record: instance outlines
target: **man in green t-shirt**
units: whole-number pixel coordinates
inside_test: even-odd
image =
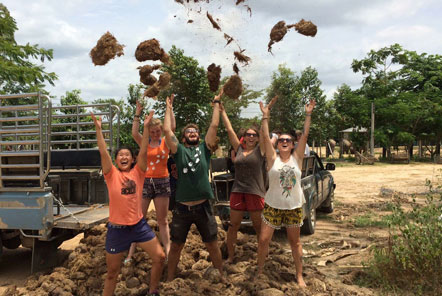
[[[167,281],[173,280],[180,257],[181,252],[185,244],[188,232],[192,224],[195,224],[208,250],[213,265],[222,273],[222,261],[221,252],[218,246],[217,233],[217,224],[209,200],[214,198],[212,190],[209,182],[208,173],[211,154],[210,147],[215,146],[217,129],[219,124],[220,102],[223,91],[221,90],[218,96],[214,97],[212,120],[204,140],[201,144],[200,141],[200,133],[197,125],[193,124],[188,124],[183,130],[183,144],[179,143],[171,128],[172,109],[171,100],[173,97],[166,99],[166,110],[163,128],[167,145],[174,157],[178,173],[176,197],[176,202],[170,227],[171,241],[171,247],[168,256],[168,272]]]

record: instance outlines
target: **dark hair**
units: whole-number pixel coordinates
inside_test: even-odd
[[[259,138],[260,135],[259,130],[255,125],[253,125],[249,127],[244,130],[244,132],[243,136],[245,136],[246,132],[250,129],[254,131],[255,131]]]
[[[194,128],[198,130],[198,134],[200,135],[200,131],[198,125],[196,124],[191,123],[189,124],[188,124],[182,129],[181,134],[182,132],[181,137],[181,139],[184,139],[185,135],[185,130],[189,128]]]
[[[137,155],[132,148],[128,146],[119,146],[121,147],[117,148],[114,155],[114,156],[116,160],[118,153],[122,150],[128,150],[130,153],[134,161],[133,162],[131,165],[131,169],[135,166]]]

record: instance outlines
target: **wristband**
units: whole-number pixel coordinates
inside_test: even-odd
[[[221,103],[221,101],[219,100],[214,100],[211,102],[215,104],[216,103]]]
[[[139,118],[140,118],[140,115],[135,114],[134,117]]]
[[[311,116],[311,113],[306,113],[306,116]]]
[[[262,117],[262,120],[267,119],[269,119],[269,117]]]

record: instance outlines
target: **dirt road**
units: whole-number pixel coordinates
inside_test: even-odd
[[[318,214],[317,228],[314,235],[302,237],[304,251],[306,279],[308,285],[312,285],[319,294],[327,292],[327,286],[331,285],[353,292],[357,295],[369,295],[374,292],[354,285],[354,275],[361,267],[361,261],[367,260],[369,246],[384,242],[388,234],[386,228],[372,226],[358,227],[355,222],[360,217],[375,217],[381,215],[387,211],[386,205],[391,202],[391,192],[397,192],[407,195],[426,192],[425,180],[429,179],[435,182],[437,174],[441,174],[442,165],[428,164],[388,164],[376,163],[375,165],[357,166],[353,164],[338,164],[333,174],[336,183],[335,200],[335,210],[333,214]],[[24,286],[26,279],[30,274],[30,266],[31,250],[20,248],[16,250],[4,250],[3,256],[0,263],[0,294],[1,296],[9,285]],[[78,244],[82,235],[62,244],[59,254],[61,259],[66,257]]]

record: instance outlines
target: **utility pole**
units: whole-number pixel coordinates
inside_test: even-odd
[[[374,130],[375,126],[374,125],[374,102],[372,102],[371,107],[371,124],[370,147],[370,152],[371,156],[374,156]]]

